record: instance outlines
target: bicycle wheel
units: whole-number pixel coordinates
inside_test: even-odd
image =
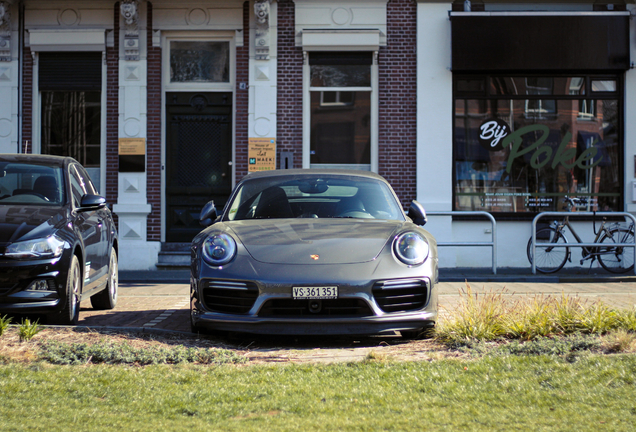
[[[569,247],[546,247],[538,246],[536,249],[537,260],[536,261],[536,268],[539,272],[546,273],[553,273],[559,271],[565,264],[569,256]],[[564,235],[553,227],[539,229],[536,234],[537,243],[550,243],[567,244],[567,240]],[[527,252],[528,259],[531,265],[533,261],[532,252],[532,236],[528,241]]]
[[[608,246],[612,243],[634,243],[634,233],[630,230],[626,228],[614,228],[604,234],[600,241],[603,245],[599,250],[599,261],[603,268],[610,272],[617,273],[624,273],[634,269],[634,248],[630,247],[618,247]]]

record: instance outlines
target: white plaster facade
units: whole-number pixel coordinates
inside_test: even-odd
[[[417,198],[429,212],[448,212],[453,210],[452,196],[453,182],[453,89],[451,65],[451,26],[449,15],[453,5],[450,1],[427,0],[418,0],[418,116],[417,120],[418,146]],[[624,211],[636,213],[636,192],[632,193],[632,183],[636,181],[634,169],[634,157],[636,150],[636,73],[633,63],[636,58],[636,5],[629,3],[626,9],[631,13],[630,26],[630,54],[633,68],[625,72],[624,117]],[[531,221],[499,221],[497,225],[497,267],[529,267],[526,249],[531,233]],[[450,216],[433,216],[428,217],[427,229],[433,233],[439,242],[491,242],[490,222],[472,221],[453,221]],[[486,3],[486,10],[515,12],[528,11],[571,12],[592,12],[593,1],[555,3],[546,1],[534,2],[516,2],[494,1]],[[440,252],[440,267],[491,267],[491,249],[487,247],[441,247]],[[589,223],[581,223],[578,232],[584,241],[593,241],[594,237]],[[570,266],[579,267],[580,249],[573,247]]]

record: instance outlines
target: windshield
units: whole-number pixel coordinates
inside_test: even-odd
[[[62,205],[64,202],[64,189],[63,172],[61,167],[55,167],[24,163],[4,163],[0,162],[0,204],[27,204],[50,205]]]
[[[396,220],[405,220],[399,204],[391,190],[385,183],[371,178],[339,175],[299,175],[262,178],[244,182],[228,207],[227,220],[239,220],[269,218],[354,218]]]

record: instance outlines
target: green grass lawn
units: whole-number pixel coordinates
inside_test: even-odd
[[[632,431],[636,430],[636,356],[632,354],[606,355],[583,354],[575,357],[551,356],[485,356],[470,360],[439,360],[428,362],[369,361],[351,364],[313,365],[238,366],[232,365],[209,366],[195,365],[115,366],[111,365],[61,366],[38,362],[28,364],[8,363],[0,366],[0,431],[69,430],[130,431],[213,430],[232,431],[269,430],[335,430],[358,431],[389,430],[578,431],[583,430]]]

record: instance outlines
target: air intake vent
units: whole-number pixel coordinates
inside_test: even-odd
[[[259,312],[259,317],[297,317],[301,316],[312,317],[318,317],[322,316],[337,317],[355,316],[357,317],[374,315],[368,304],[363,300],[351,298],[322,300],[318,301],[319,306],[315,307],[310,310],[310,302],[317,302],[309,300],[298,300],[284,298],[267,300]]]
[[[410,279],[379,281],[374,284],[373,289],[373,295],[379,307],[385,312],[398,312],[422,309],[426,304],[428,297],[428,288],[426,280]]]
[[[214,280],[205,280],[202,284],[203,287],[202,292],[204,306],[209,310],[218,312],[238,314],[245,314],[252,308],[258,296],[259,292],[255,283],[251,282]]]

